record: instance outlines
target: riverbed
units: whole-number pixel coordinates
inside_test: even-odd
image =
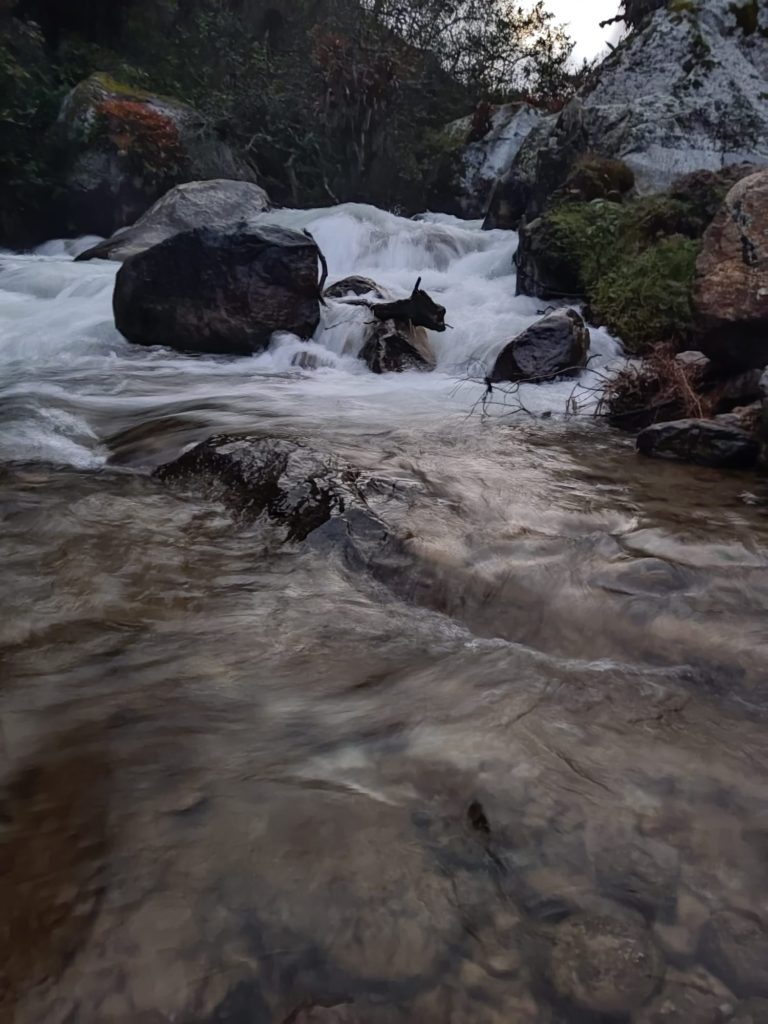
[[[328,258],[332,280],[356,272],[407,295],[416,280],[446,308],[451,330],[436,337],[437,371],[375,377],[356,357],[365,312],[329,303],[313,343],[285,336],[251,359],[212,359],[131,346],[117,335],[110,311],[116,264],[72,262],[89,241],[51,243],[32,255],[0,255],[0,494],[3,615],[0,619],[0,906],[0,1020],[20,1024],[345,1022],[355,1024],[562,1024],[744,1021],[768,996],[768,675],[768,487],[757,476],[640,460],[630,439],[593,418],[601,381],[622,360],[619,342],[596,329],[588,368],[579,380],[521,387],[483,407],[484,374],[504,343],[544,312],[540,300],[515,296],[513,235],[434,215],[415,222],[354,205],[333,210],[272,214],[280,223],[310,229]],[[373,475],[392,489],[387,518],[409,551],[409,572],[386,580],[312,544],[277,544],[264,522],[240,523],[204,492],[169,490],[150,471],[215,432],[302,439]],[[297,367],[296,355],[310,352],[315,368]]]

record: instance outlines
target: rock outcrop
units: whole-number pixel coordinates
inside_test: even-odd
[[[110,238],[87,250],[78,257],[79,262],[97,258],[121,262],[179,233],[201,227],[210,228],[220,231],[230,231],[245,225],[254,226],[260,214],[270,209],[269,198],[264,190],[252,182],[220,179],[195,181],[176,186],[160,199],[130,227],[121,229]]]
[[[524,381],[531,382],[543,382],[561,376],[576,376],[586,364],[590,341],[590,335],[581,316],[574,310],[566,309],[553,311],[531,326],[506,345],[498,356],[489,377],[491,383]]]
[[[216,178],[255,181],[254,170],[208,130],[202,116],[192,108],[173,99],[157,96],[119,83],[106,74],[96,73],[75,87],[64,100],[59,119],[59,130],[68,155],[65,203],[69,230],[79,234],[112,235],[116,230],[133,223],[173,186],[186,181]]]
[[[768,165],[768,60],[765,56],[768,8],[751,0],[683,0],[677,3],[655,4],[636,20],[637,27],[600,66],[594,84],[567,105],[559,116],[544,121],[532,130],[501,178],[497,193],[500,210],[492,208],[488,226],[515,227],[524,213],[528,220],[542,212],[549,197],[564,185],[578,160],[587,154],[622,160],[633,172],[639,193],[648,194],[666,190],[677,176],[701,169],[716,170],[726,165],[747,162]],[[503,150],[489,156],[487,162],[499,167]]]
[[[459,209],[463,216],[474,218],[484,217],[497,182],[510,166],[531,131],[540,124],[544,116],[541,111],[527,104],[514,103],[488,108],[483,115],[483,110],[454,122],[446,128],[444,134],[448,143],[461,147],[458,198]]]
[[[306,339],[311,337],[319,322],[318,250],[314,242],[304,234],[271,226],[231,232],[197,229],[179,234],[125,261],[117,275],[114,298],[114,310],[117,329],[131,342],[144,345],[163,345],[189,352],[248,355],[266,348],[274,331],[287,331]]]
[[[670,422],[654,424],[642,430],[637,439],[637,449],[643,455],[658,458],[675,460],[708,467],[741,469],[755,467],[759,453],[759,443],[752,434],[728,422],[719,422],[715,420],[684,419]]]
[[[729,192],[722,209],[706,232],[698,261],[694,293],[694,307],[700,346],[717,363],[733,370],[764,367],[768,362],[768,170],[743,179]]]

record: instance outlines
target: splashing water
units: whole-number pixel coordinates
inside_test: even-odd
[[[396,295],[407,295],[420,275],[425,289],[447,308],[447,318],[453,329],[431,338],[439,360],[436,373],[375,377],[358,358],[368,311],[330,301],[312,343],[284,334],[275,336],[267,352],[246,359],[195,358],[162,349],[147,350],[128,344],[115,329],[110,302],[118,265],[99,261],[76,263],[71,258],[94,241],[46,243],[34,255],[0,257],[0,365],[3,405],[2,458],[45,460],[83,467],[100,465],[107,455],[100,440],[164,408],[170,414],[183,416],[190,405],[215,408],[223,426],[247,426],[254,415],[295,415],[301,428],[332,418],[368,424],[410,418],[464,417],[482,393],[481,379],[502,346],[544,312],[538,300],[515,296],[514,255],[518,236],[508,232],[481,232],[479,225],[436,214],[412,221],[361,204],[316,211],[281,211],[265,215],[264,220],[312,232],[328,260],[330,283],[353,273],[370,277]],[[573,380],[520,388],[520,401],[533,414],[563,412],[574,387]],[[620,346],[602,330],[593,330],[590,369],[582,379],[587,387],[598,382],[594,372],[619,356]],[[317,370],[299,370],[294,362],[301,352],[315,355]],[[585,391],[584,409],[590,409],[593,398]]]

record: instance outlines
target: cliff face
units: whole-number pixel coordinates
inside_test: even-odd
[[[714,170],[729,163],[768,162],[768,9],[752,0],[676,0],[655,11],[636,33],[629,37],[603,65],[595,88],[583,99],[583,121],[587,145],[605,155],[621,158],[634,170],[640,192],[658,191],[668,186],[676,176],[698,169]]]
[[[634,173],[637,190],[641,195],[665,191],[677,177],[698,170],[714,171],[735,164],[768,165],[768,5],[754,0],[651,0],[632,8],[634,30],[602,64],[591,87],[569,103],[559,116],[546,119],[528,135],[514,158],[505,162],[504,142],[490,132],[480,144],[486,149],[486,167],[504,167],[495,200],[509,210],[502,216],[491,208],[497,222],[514,228],[524,212],[529,218],[539,213],[552,193],[563,185],[577,162],[587,154],[622,160]]]

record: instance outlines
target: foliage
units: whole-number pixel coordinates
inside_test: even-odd
[[[50,69],[41,34],[36,27],[14,19],[0,18],[0,234],[6,238],[18,238],[24,216],[44,202],[54,184],[52,165],[52,147],[45,131],[55,118],[62,94]]]
[[[691,296],[699,243],[679,236],[671,236],[635,255],[625,257],[612,271],[601,276],[590,290],[593,316],[621,338],[632,352],[644,352],[660,341],[683,342],[689,335],[693,320]]]
[[[585,295],[593,318],[618,334],[631,352],[642,352],[658,342],[683,343],[692,328],[691,294],[699,241],[707,223],[697,215],[695,206],[665,194],[619,204],[602,200],[589,203],[564,203],[545,213],[533,232],[532,255],[545,270],[547,280],[558,281],[565,293]]]

